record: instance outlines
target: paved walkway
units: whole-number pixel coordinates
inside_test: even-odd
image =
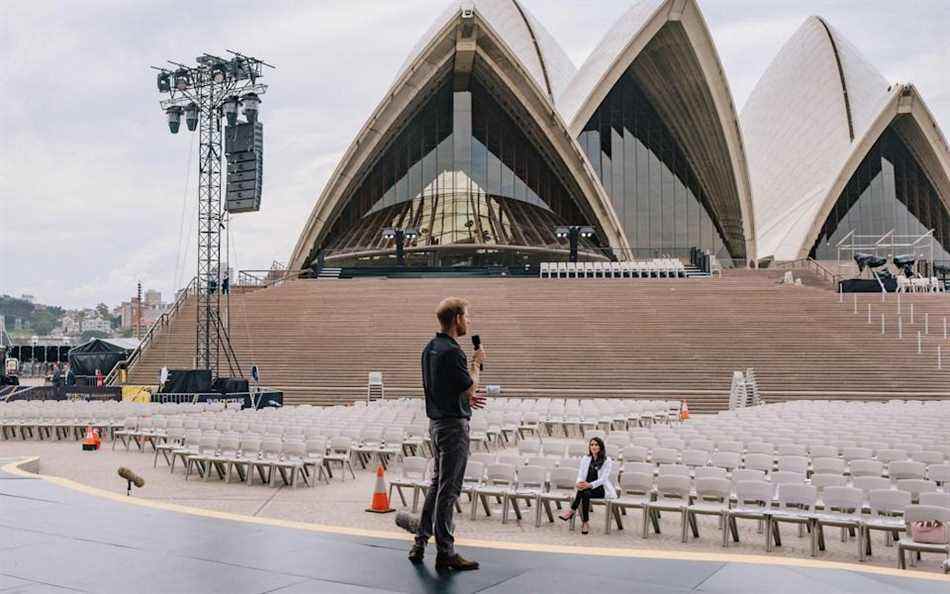
[[[800,565],[778,557],[777,564],[746,563],[727,556],[711,556],[709,560],[631,557],[594,548],[587,554],[569,554],[487,547],[461,548],[461,552],[483,563],[480,571],[457,574],[436,572],[433,567],[434,546],[425,564],[417,567],[406,561],[407,541],[297,529],[276,520],[235,521],[210,512],[179,513],[151,503],[133,504],[68,487],[65,482],[1,472],[0,477],[0,592],[28,593],[78,591],[278,593],[329,592],[352,593],[387,592],[517,593],[534,592],[735,593],[837,593],[886,594],[917,592],[924,594],[950,593],[950,582],[939,576],[915,578],[875,568],[875,573]]]

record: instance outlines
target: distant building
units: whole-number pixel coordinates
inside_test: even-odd
[[[144,300],[147,307],[153,307],[151,308],[161,307],[162,303],[162,295],[160,291],[154,290],[147,290],[145,294]]]
[[[35,300],[35,296],[31,294],[22,294],[20,298],[21,299],[28,302],[32,304]]]
[[[81,329],[80,333],[90,331],[95,331],[107,334],[111,334],[112,330],[111,321],[97,317],[92,318],[81,320],[80,329]]]

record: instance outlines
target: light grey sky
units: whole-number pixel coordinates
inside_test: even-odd
[[[190,63],[204,51],[222,54],[227,47],[258,56],[278,66],[265,80],[271,87],[261,106],[265,130],[265,174],[262,212],[234,216],[231,231],[233,268],[267,268],[274,259],[285,262],[308,214],[337,161],[389,85],[414,43],[448,4],[446,0],[340,0],[248,2],[136,2],[101,0],[67,3],[38,0],[6,0],[0,8],[0,282],[0,294],[32,293],[42,302],[76,307],[123,301],[134,295],[137,280],[169,296],[195,273],[195,188],[194,133],[168,134],[150,66],[170,59]],[[950,133],[950,0],[700,0],[739,109],[780,46],[810,14],[822,15],[891,80],[916,83],[944,131]],[[523,0],[579,66],[613,22],[634,2],[630,0]]]

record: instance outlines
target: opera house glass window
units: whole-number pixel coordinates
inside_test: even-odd
[[[332,255],[377,253],[393,249],[393,242],[380,235],[384,227],[416,228],[420,234],[406,248],[430,248],[429,253],[442,252],[439,262],[446,265],[452,246],[465,247],[469,258],[473,247],[483,247],[490,253],[499,248],[509,252],[524,248],[566,249],[554,235],[555,226],[565,224],[590,224],[544,157],[474,76],[469,91],[453,92],[450,82],[442,85],[381,154],[352,195],[328,239],[327,246]]]
[[[705,193],[688,159],[632,75],[628,70],[618,81],[590,119],[578,139],[608,194],[636,257],[651,257],[663,255],[685,256],[691,246],[710,250],[724,261],[728,261],[730,256],[708,210],[709,198]]]
[[[937,261],[950,260],[950,214],[927,176],[896,132],[889,127],[869,152],[849,181],[822,228],[816,244],[812,247],[811,256],[816,259],[834,260],[838,259],[837,244],[853,230],[856,235],[881,236],[892,230],[898,236],[922,236],[932,229],[936,238],[934,257]],[[930,257],[928,242],[925,257]]]

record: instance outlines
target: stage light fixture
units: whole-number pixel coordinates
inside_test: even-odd
[[[184,108],[184,112],[186,120],[186,124],[189,131],[195,131],[198,123],[198,108],[197,103],[191,102]]]
[[[174,76],[175,82],[175,88],[180,91],[182,91],[189,87],[191,83],[190,77],[188,71],[185,69],[180,69],[176,71]]]
[[[396,230],[391,227],[387,227],[382,230],[382,236],[384,239],[391,240],[396,237]]]
[[[181,106],[173,106],[166,109],[169,130],[173,134],[177,134],[179,130],[182,110]]]
[[[159,92],[171,92],[171,81],[169,73],[165,72],[160,72],[157,76],[157,85]]]
[[[259,96],[255,93],[248,93],[243,95],[241,99],[243,107],[243,111],[246,119],[249,123],[254,123],[257,121],[260,102]]]
[[[223,103],[222,108],[227,120],[227,124],[234,127],[237,123],[239,103],[240,101],[237,96],[229,96]]]
[[[418,237],[419,233],[418,229],[414,228],[408,228],[404,230],[404,235],[406,239],[414,239]]]
[[[560,226],[555,228],[555,236],[559,239],[563,239],[568,237],[570,233],[570,229],[565,226]]]
[[[213,81],[218,83],[226,81],[228,70],[227,63],[219,62],[214,64],[211,68],[212,78]]]
[[[588,239],[594,236],[594,228],[587,226],[579,228],[579,235],[581,238]]]

